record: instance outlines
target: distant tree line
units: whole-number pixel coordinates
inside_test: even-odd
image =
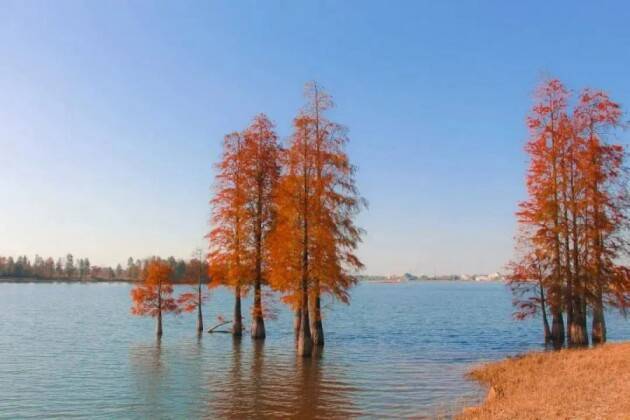
[[[128,281],[133,282],[141,280],[149,262],[158,259],[168,265],[171,270],[173,283],[187,283],[196,282],[197,278],[192,279],[190,275],[191,270],[199,265],[199,259],[194,258],[190,260],[178,259],[172,256],[165,259],[154,257],[146,258],[141,260],[129,257],[125,267],[118,263],[115,267],[92,265],[87,257],[77,259],[71,254],[67,254],[65,258],[57,258],[56,260],[51,257],[45,258],[38,255],[32,260],[27,256],[12,257],[0,256],[0,279],[21,279],[73,281]],[[202,262],[202,271],[207,282],[207,263]]]

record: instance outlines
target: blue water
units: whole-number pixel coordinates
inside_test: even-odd
[[[447,416],[463,406],[477,402],[484,391],[465,378],[465,372],[477,363],[542,348],[540,319],[517,322],[511,318],[511,297],[502,283],[419,282],[402,284],[362,284],[353,289],[351,306],[327,302],[324,323],[327,342],[322,356],[305,360],[295,356],[291,314],[277,301],[268,302],[278,314],[277,319],[267,321],[267,340],[262,344],[253,343],[248,336],[235,342],[229,334],[195,335],[195,315],[166,316],[162,341],[155,340],[153,319],[130,316],[129,284],[0,284],[0,418],[54,417],[125,418],[240,418],[263,417],[336,418],[351,416],[386,417],[424,417]],[[231,316],[232,298],[225,290],[214,291],[205,311],[206,327],[215,324],[217,315]],[[608,319],[610,340],[630,339],[630,322],[610,313]]]

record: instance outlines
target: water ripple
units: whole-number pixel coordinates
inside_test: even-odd
[[[153,320],[129,316],[129,286],[124,284],[81,285],[77,284],[0,284],[0,417],[5,418],[267,418],[430,417],[447,414],[479,398],[483,391],[463,377],[472,364],[540,347],[540,320],[517,323],[511,319],[510,296],[501,284],[437,283],[363,284],[354,289],[352,306],[334,305],[325,315],[327,346],[320,356],[305,360],[295,356],[291,314],[282,308],[278,320],[268,321],[266,343],[254,342],[247,337],[236,341],[226,334],[195,336],[194,316],[166,317],[164,339],[155,341]],[[214,292],[206,313],[206,324],[211,325],[218,314],[231,314],[232,299],[226,291]],[[610,339],[630,338],[630,324],[619,317],[609,315]]]

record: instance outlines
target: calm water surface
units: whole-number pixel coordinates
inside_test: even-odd
[[[518,322],[511,320],[510,296],[502,283],[420,282],[403,284],[361,284],[353,290],[351,306],[332,304],[325,314],[326,347],[321,357],[303,360],[295,356],[291,314],[276,301],[278,319],[267,321],[268,340],[254,344],[247,336],[237,342],[228,334],[196,336],[194,316],[166,317],[162,341],[154,339],[154,320],[130,316],[129,284],[0,284],[0,418],[52,417],[127,418],[208,418],[297,417],[301,418],[380,417],[431,417],[448,414],[479,399],[484,391],[463,376],[473,364],[541,347],[540,320]],[[215,324],[217,314],[231,315],[232,298],[224,290],[214,292],[205,312],[207,326]],[[630,322],[609,314],[610,339],[630,339]]]

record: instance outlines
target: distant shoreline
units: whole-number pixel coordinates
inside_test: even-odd
[[[428,274],[416,275],[408,272],[401,275],[394,274],[392,275],[371,275],[367,274],[363,275],[357,275],[357,278],[362,281],[375,282],[396,283],[420,281],[454,281],[477,282],[484,282],[505,281],[504,276],[498,272],[487,274],[440,274],[426,275]]]
[[[135,283],[135,280],[125,279],[78,279],[56,278],[34,278],[30,277],[18,278],[0,277],[0,283],[21,283],[26,284],[49,283],[80,283],[84,284],[91,283]]]
[[[56,278],[52,279],[44,278],[38,278],[26,277],[22,278],[8,277],[0,277],[0,283],[19,284],[42,284],[65,283],[89,284],[110,283],[128,283],[132,284],[138,282],[138,280],[124,279],[78,279]],[[504,279],[481,280],[447,279],[435,278],[426,278],[428,279],[405,280],[396,280],[380,279],[376,280],[366,279],[359,279],[359,283],[376,284],[405,284],[412,283],[435,282],[459,282],[480,284],[483,283],[503,283]],[[191,283],[174,283],[177,284],[193,284]]]
[[[440,282],[453,282],[472,283],[476,284],[491,283],[502,283],[506,280],[502,279],[490,280],[475,280],[453,279],[421,279],[417,280],[405,280],[401,281],[393,280],[360,280],[359,283],[389,284],[402,284],[417,283]]]

